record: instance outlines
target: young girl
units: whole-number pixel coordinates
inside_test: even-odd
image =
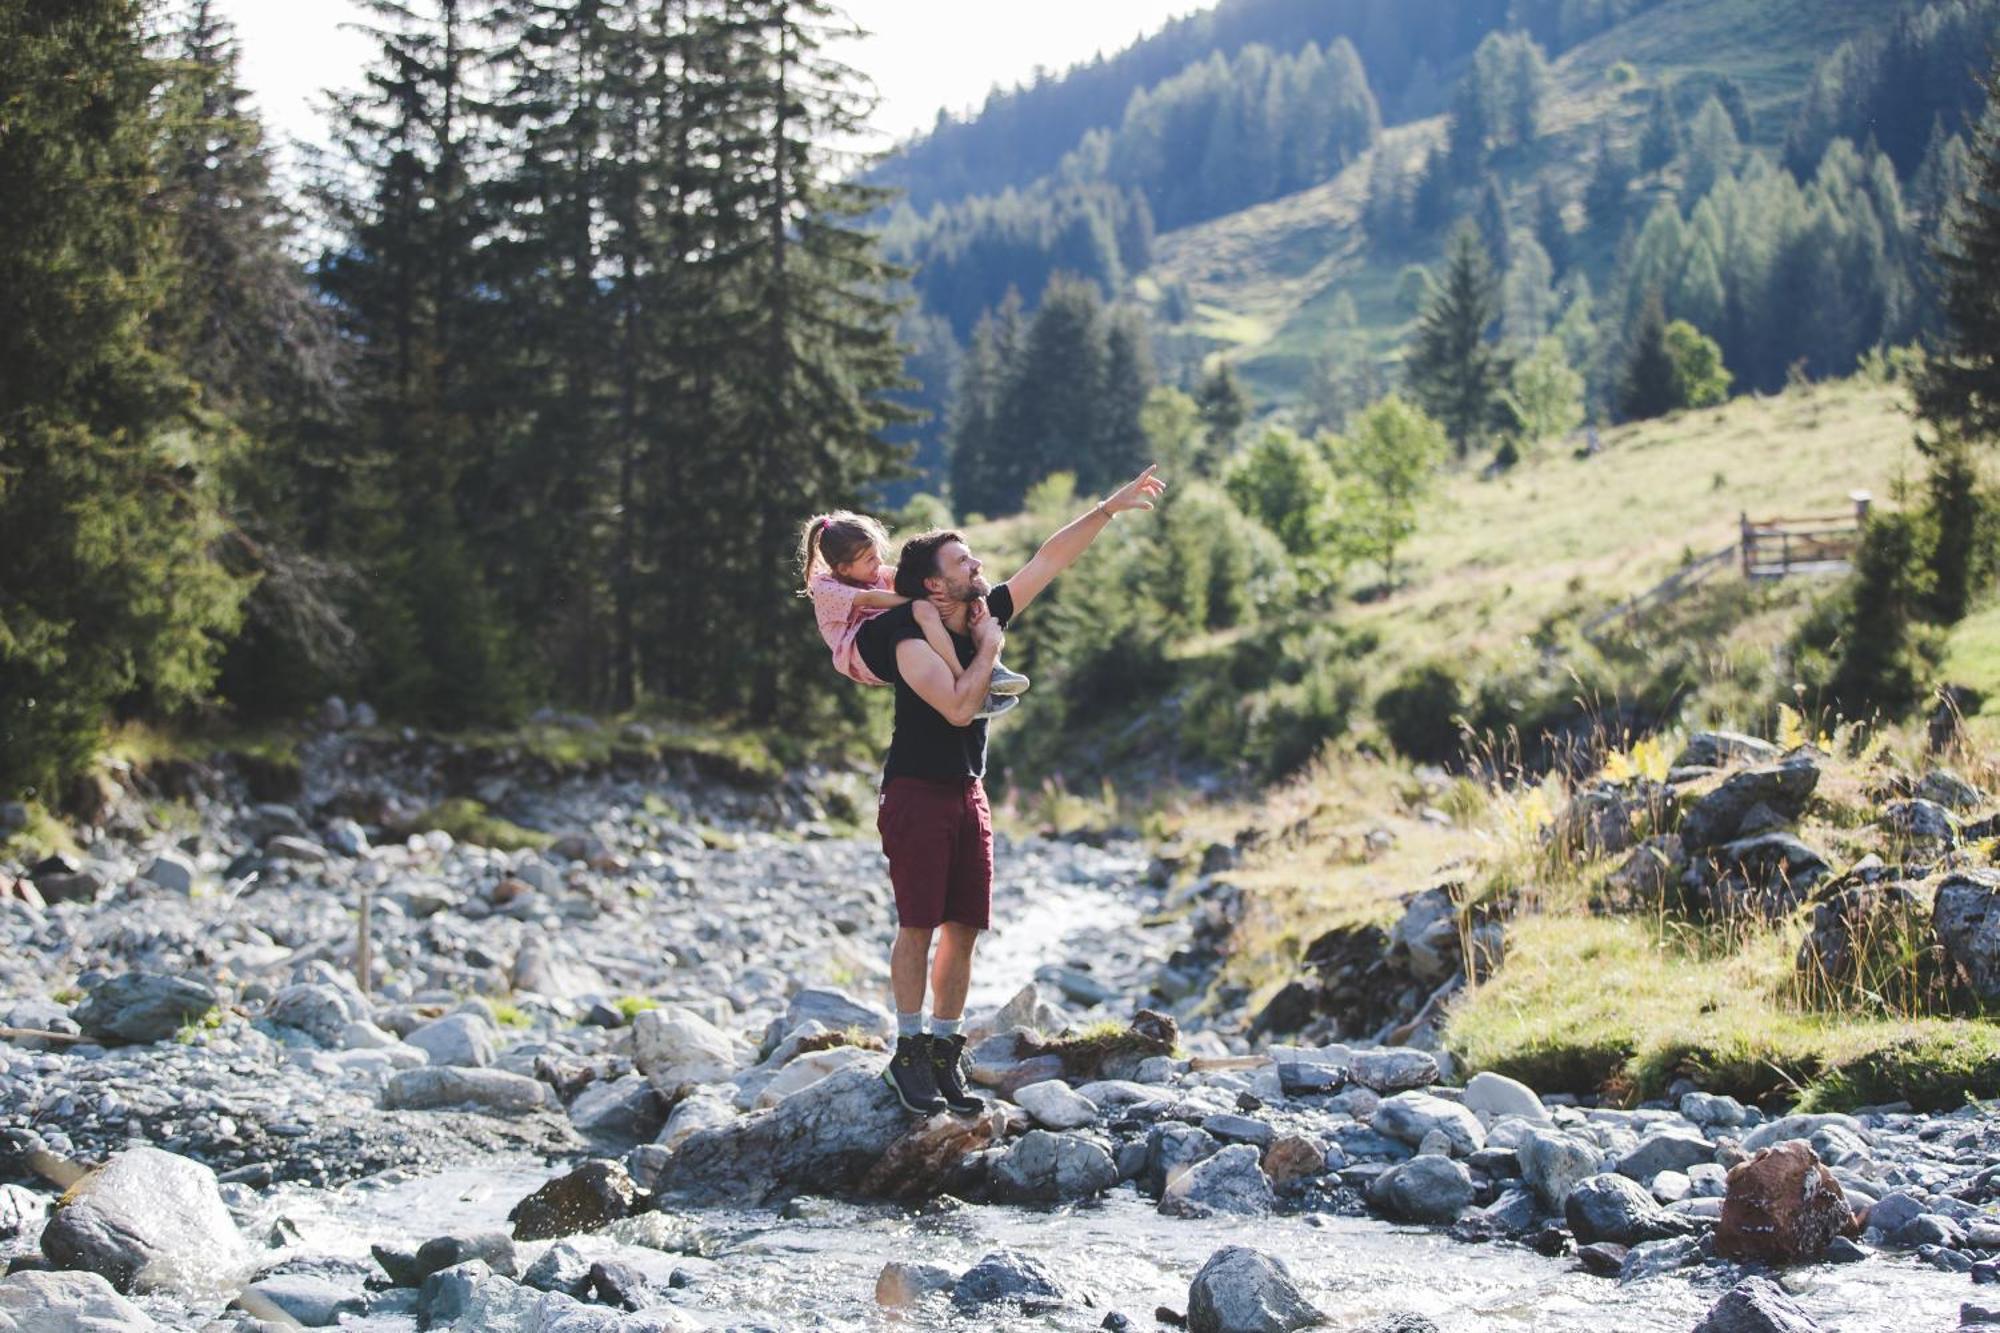
[[[887,684],[866,667],[855,644],[860,628],[866,621],[910,600],[893,591],[896,568],[885,561],[890,538],[877,520],[845,510],[809,519],[802,537],[800,559],[807,592],[812,599],[818,625],[838,671],[861,684],[878,686]],[[956,680],[964,670],[937,608],[927,600],[915,603],[911,612],[928,645],[940,656]],[[1019,704],[1018,696],[1029,687],[1029,678],[994,664],[987,701],[976,717],[995,717]]]

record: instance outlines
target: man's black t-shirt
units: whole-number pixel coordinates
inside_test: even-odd
[[[855,642],[863,663],[880,678],[892,684],[895,692],[893,737],[883,771],[883,782],[899,777],[912,777],[944,782],[983,777],[985,768],[987,720],[978,718],[965,727],[954,727],[903,680],[896,662],[896,646],[905,639],[924,638],[908,604],[893,608],[863,624]],[[986,599],[987,610],[1003,628],[1014,612],[1011,590],[1004,584],[992,589]],[[962,666],[972,662],[977,648],[968,636],[952,635]]]

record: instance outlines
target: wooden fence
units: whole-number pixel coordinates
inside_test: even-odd
[[[1741,565],[1745,578],[1755,580],[1777,579],[1796,574],[1839,573],[1847,571],[1869,514],[1871,498],[1865,491],[1854,495],[1854,512],[1850,515],[1752,520],[1746,514],[1739,517]]]
[[[1678,599],[1733,562],[1739,566],[1746,580],[1770,580],[1799,575],[1847,572],[1873,503],[1869,492],[1857,491],[1852,496],[1854,507],[1851,515],[1753,520],[1740,513],[1738,540],[1694,560],[1646,591],[1597,616],[1583,626],[1584,637],[1592,640],[1608,624],[1622,622]]]

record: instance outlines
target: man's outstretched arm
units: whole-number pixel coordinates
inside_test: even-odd
[[[1006,583],[1013,600],[1013,611],[1017,615],[1063,570],[1073,563],[1092,543],[1116,514],[1135,509],[1152,510],[1154,501],[1165,491],[1166,483],[1156,476],[1157,465],[1149,466],[1133,480],[1046,540],[1031,560]]]

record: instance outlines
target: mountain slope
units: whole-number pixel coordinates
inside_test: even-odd
[[[1404,264],[1433,257],[1422,250],[1379,244],[1362,231],[1360,217],[1376,155],[1390,154],[1412,171],[1431,147],[1442,144],[1446,121],[1440,116],[1388,130],[1377,148],[1329,182],[1292,196],[1156,238],[1154,264],[1139,291],[1143,297],[1183,288],[1200,311],[1190,330],[1221,345],[1262,400],[1277,403],[1297,396],[1315,354],[1328,343],[1334,306],[1342,292],[1352,299],[1371,352],[1386,359],[1397,354],[1413,312],[1397,303],[1397,275]],[[1845,39],[1885,21],[1882,0],[1670,0],[1582,43],[1553,63],[1554,86],[1535,145],[1498,152],[1491,161],[1518,219],[1541,176],[1553,180],[1576,222],[1600,127],[1623,145],[1637,139],[1653,89],[1693,75],[1729,77],[1742,86],[1756,125],[1751,145],[1776,156],[1795,106],[1819,62]],[[1580,234],[1582,267],[1596,278],[1609,266],[1611,245]],[[1642,221],[1660,188],[1641,186],[1630,213]],[[1638,78],[1616,83],[1620,61],[1635,66]]]

